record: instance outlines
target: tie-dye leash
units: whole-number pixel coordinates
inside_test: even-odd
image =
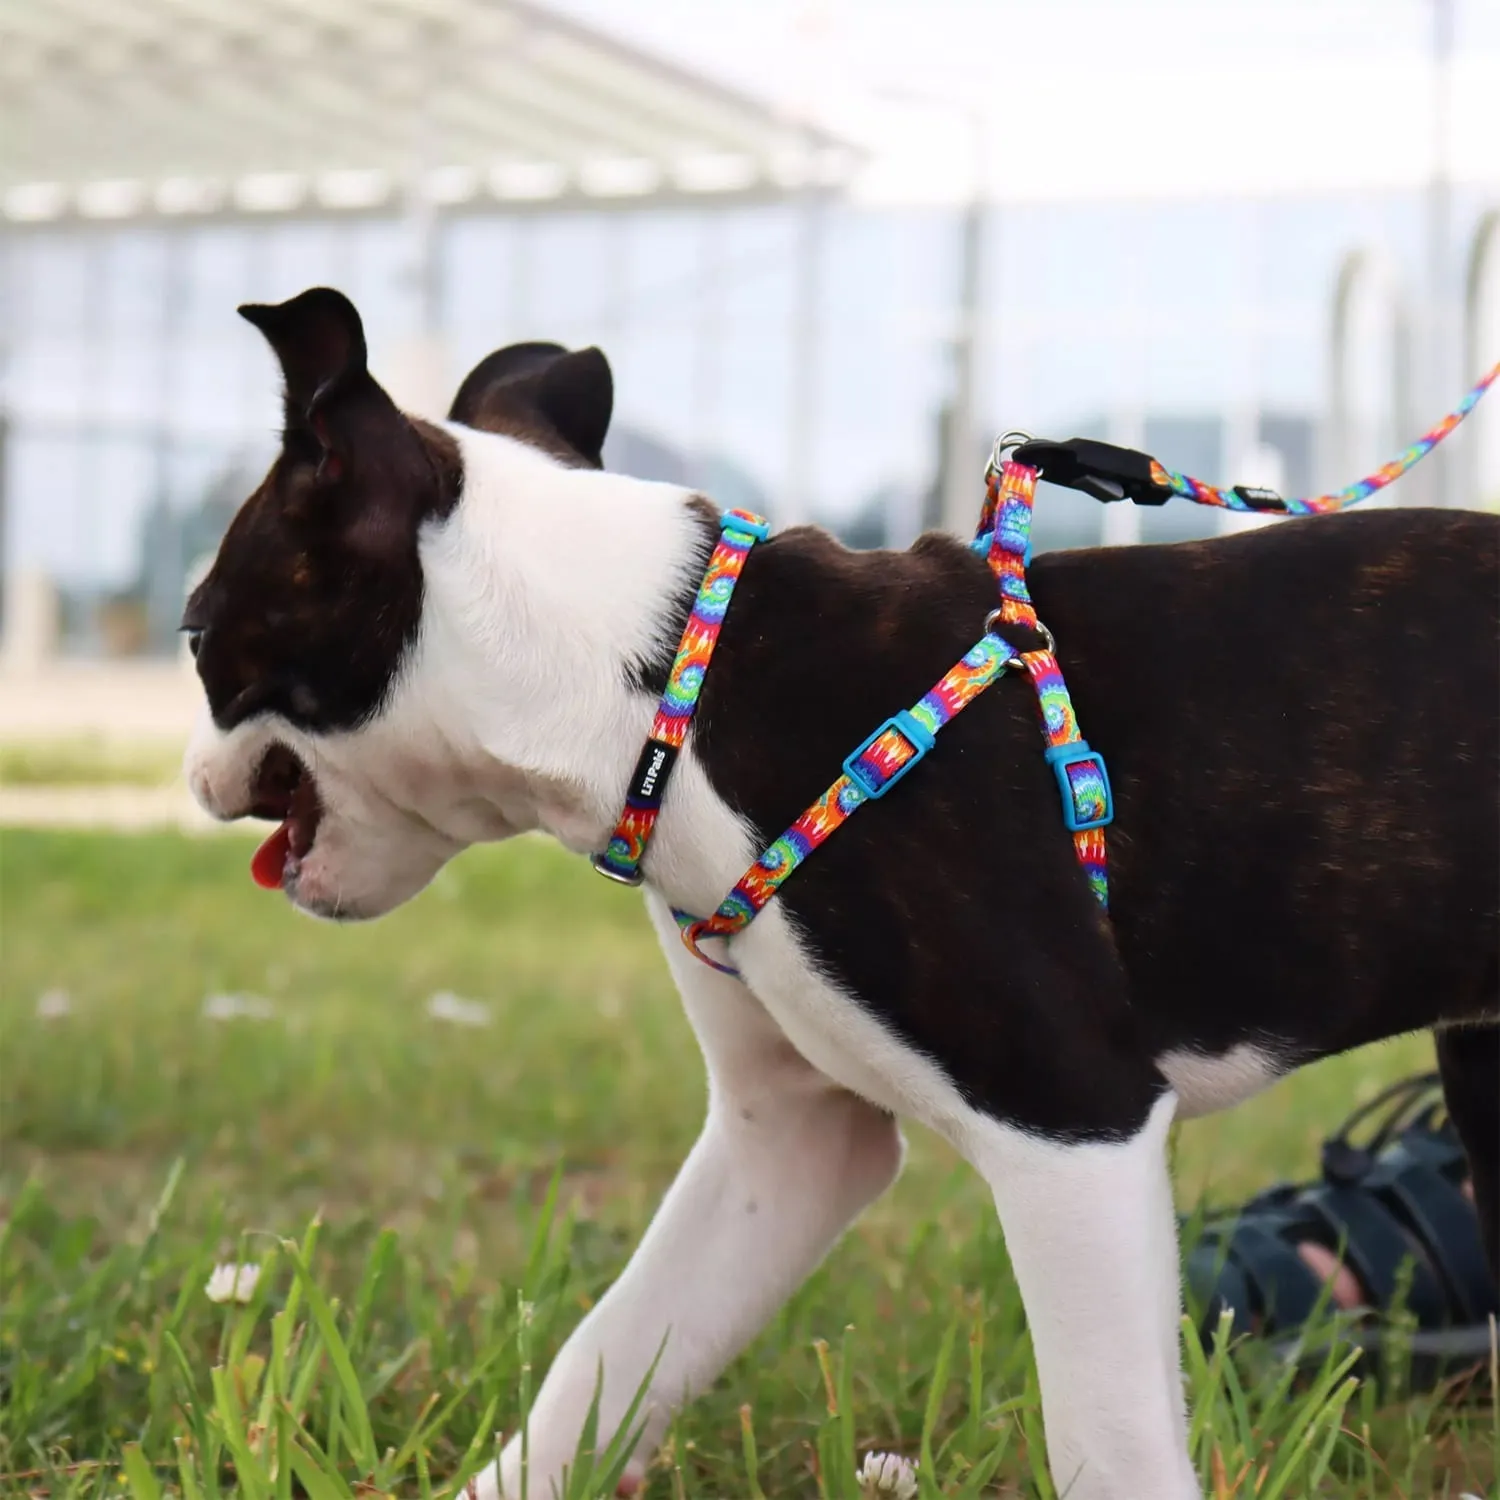
[[[1035,466],[1047,481],[1082,490],[1104,501],[1129,499],[1138,504],[1160,505],[1176,495],[1199,504],[1240,512],[1298,516],[1320,515],[1338,511],[1363,501],[1405,474],[1455,430],[1500,376],[1499,362],[1468,391],[1456,408],[1396,457],[1371,474],[1338,491],[1315,497],[1283,498],[1271,490],[1249,486],[1219,487],[1171,470],[1146,454],[1086,439],[1073,439],[1062,443],[1028,440],[1013,453],[1015,460]]]
[[[711,916],[703,918],[675,910],[686,947],[703,962],[726,974],[736,970],[704,953],[699,944],[708,937],[731,937],[746,927],[808,856],[865,803],[880,799],[934,747],[937,732],[1010,668],[1027,671],[1037,691],[1047,749],[1062,796],[1064,821],[1073,832],[1081,865],[1098,900],[1108,902],[1102,829],[1112,818],[1110,788],[1103,760],[1082,740],[1049,634],[1038,621],[1024,582],[1036,472],[1014,462],[991,466],[979,540],[1001,587],[1002,605],[988,616],[984,636],[917,704],[888,718],[845,759],[841,775],[750,867]],[[616,882],[640,884],[641,864],[658,816],[665,787],[694,712],[720,628],[750,548],[767,534],[764,521],[745,512],[729,512],[691,613],[652,730],[633,775],[620,821],[605,851],[594,859],[595,868]],[[993,629],[999,623],[1035,630],[1047,648],[1021,654]]]

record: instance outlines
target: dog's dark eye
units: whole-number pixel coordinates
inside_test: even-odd
[[[201,629],[190,629],[185,629],[189,651],[196,660],[200,650],[203,633]]]

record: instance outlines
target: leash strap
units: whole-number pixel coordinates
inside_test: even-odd
[[[712,915],[704,919],[675,911],[685,944],[698,959],[723,973],[734,974],[738,971],[704,953],[699,944],[709,937],[731,937],[746,928],[797,868],[862,806],[887,794],[934,746],[936,734],[1019,659],[1012,645],[989,631],[915,706],[888,719],[845,760],[842,775],[777,839],[766,848]]]
[[[1014,461],[1037,468],[1049,482],[1083,491],[1104,502],[1127,499],[1141,505],[1160,505],[1175,496],[1203,505],[1239,512],[1305,516],[1337,512],[1362,501],[1402,476],[1456,429],[1500,377],[1499,362],[1478,380],[1455,408],[1417,441],[1375,472],[1338,491],[1320,496],[1285,499],[1271,490],[1249,486],[1219,487],[1169,469],[1144,453],[1078,437],[1062,442],[1029,440],[1014,450]]]
[[[1457,407],[1414,443],[1375,472],[1334,493],[1314,497],[1279,500],[1279,504],[1267,504],[1264,498],[1268,492],[1251,490],[1243,486],[1221,488],[1170,470],[1152,459],[1152,481],[1161,488],[1196,503],[1241,512],[1271,510],[1290,515],[1303,516],[1336,512],[1366,499],[1409,471],[1464,420],[1500,375],[1500,363],[1496,364],[1469,390]]]
[[[660,812],[663,797],[696,707],[727,609],[752,546],[769,535],[769,523],[754,513],[731,509],[721,517],[721,535],[712,553],[679,644],[665,690],[639,760],[632,775],[621,817],[605,850],[593,859],[594,868],[611,880],[634,886],[643,882],[641,864]]]

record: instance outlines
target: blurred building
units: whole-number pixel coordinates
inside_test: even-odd
[[[699,485],[720,501],[833,524],[860,545],[904,540],[974,492],[992,435],[1005,428],[1112,437],[1204,478],[1272,484],[1294,494],[1341,484],[1376,465],[1438,417],[1479,367],[1500,357],[1500,194],[1482,182],[1441,183],[1442,240],[1434,251],[1430,186],[1061,199],[976,193],[966,205],[873,200],[857,191],[869,146],[521,0],[181,4],[144,0],[83,22],[64,0],[8,0],[0,13],[0,439],[7,621],[26,620],[42,578],[58,587],[66,643],[88,653],[169,649],[185,578],[274,451],[278,396],[271,357],[233,307],[331,282],[361,306],[377,375],[411,408],[437,416],[466,368],[496,345],[529,337],[603,346],[617,374],[616,424],[605,457],[623,470]],[[1168,539],[1211,532],[1223,518],[1185,505],[1141,512],[1056,493],[1038,510],[1039,545]],[[1447,503],[1500,503],[1500,413],[1484,413],[1421,495]],[[1432,328],[1449,330],[1443,381],[1420,378]]]

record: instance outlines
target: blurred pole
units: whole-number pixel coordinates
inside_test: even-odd
[[[1420,306],[1415,314],[1386,255],[1364,247],[1346,253],[1336,280],[1329,328],[1327,417],[1319,457],[1319,484],[1323,489],[1336,490],[1389,457],[1426,425],[1423,420]],[[1421,503],[1426,493],[1417,479],[1372,497],[1366,507]],[[1372,349],[1371,335],[1379,341]]]
[[[938,422],[939,453],[936,484],[922,496],[919,520],[920,527],[939,526],[966,538],[971,534],[983,500],[983,447],[977,429],[978,373],[982,368],[986,310],[984,271],[990,224],[987,112],[980,106],[957,98],[941,97],[901,87],[881,88],[883,97],[940,111],[961,122],[969,137],[970,185],[959,221],[957,283],[950,347],[951,385]]]
[[[189,560],[184,554],[183,518],[175,501],[175,446],[176,422],[175,381],[182,363],[181,335],[188,280],[187,234],[169,227],[163,233],[158,294],[156,345],[157,367],[151,462],[153,503],[161,507],[162,522],[156,536],[171,549],[169,557],[144,558],[148,642],[153,649],[171,650],[185,598],[183,585]]]
[[[787,466],[780,515],[770,519],[784,525],[810,522],[816,509],[815,476],[819,413],[821,335],[820,308],[826,235],[827,196],[819,181],[815,120],[827,74],[826,46],[830,19],[824,0],[793,0],[795,44],[786,59],[792,83],[788,95],[790,118],[800,125],[801,193],[794,201],[793,291],[791,311]]]
[[[1264,306],[1264,204],[1258,197],[1239,204],[1234,243],[1238,254],[1239,284],[1235,308],[1236,327],[1232,330],[1232,346],[1238,348],[1238,356],[1230,365],[1230,378],[1236,382],[1225,422],[1221,483],[1254,485],[1282,491],[1286,482],[1279,454],[1263,442],[1261,401],[1263,354],[1262,321]],[[1218,510],[1216,528],[1221,535],[1251,529],[1272,523],[1272,517]]]
[[[1500,358],[1500,209],[1486,213],[1475,228],[1466,258],[1464,300],[1464,364],[1461,383],[1466,388]],[[1460,438],[1463,480],[1458,503],[1464,506],[1481,506],[1500,498],[1500,464],[1492,462],[1492,455],[1500,456],[1500,417],[1487,399],[1469,420],[1470,431]]]
[[[1451,395],[1437,394],[1438,405],[1431,416],[1423,409],[1428,403],[1423,392],[1437,392],[1439,378],[1431,376],[1424,380],[1424,369],[1433,369],[1423,358],[1421,322],[1410,301],[1397,290],[1393,294],[1391,337],[1392,349],[1389,420],[1383,428],[1376,422],[1377,441],[1372,447],[1371,464],[1383,462],[1433,422],[1440,411],[1451,402]],[[1440,504],[1441,481],[1436,470],[1428,478],[1426,491],[1420,485],[1404,496],[1397,490],[1384,490],[1367,501],[1367,505]],[[1361,472],[1357,464],[1350,478]],[[1439,448],[1432,451],[1441,457],[1443,449]]]
[[[416,327],[420,336],[436,336],[442,328],[444,309],[444,292],[441,251],[441,226],[436,207],[426,189],[422,174],[414,173],[406,195],[405,211],[410,239],[410,257],[409,274],[416,304]]]
[[[1451,191],[1449,164],[1454,13],[1453,0],[1430,0],[1432,11],[1432,155],[1426,205],[1427,306],[1425,359],[1418,360],[1427,375],[1418,385],[1423,394],[1421,426],[1425,427],[1453,404],[1453,337],[1449,271],[1450,251]],[[1447,452],[1441,447],[1433,451],[1418,471],[1423,487],[1414,497],[1432,506],[1452,503],[1450,466]]]
[[[708,491],[719,444],[720,394],[724,342],[723,309],[725,290],[725,241],[728,227],[726,210],[711,207],[700,214],[698,257],[698,288],[690,420],[691,434],[690,484]]]
[[[1108,440],[1120,446],[1142,450],[1146,445],[1146,353],[1149,329],[1142,283],[1141,246],[1145,241],[1138,224],[1129,223],[1120,237],[1119,253],[1125,257],[1126,287],[1124,322],[1126,337],[1115,362],[1117,392],[1108,415]],[[1129,501],[1100,505],[1100,542],[1106,546],[1135,544],[1141,540],[1142,509]],[[1122,204],[1116,211],[1124,215],[1137,215],[1143,210]]]
[[[1354,251],[1346,254],[1336,277],[1327,350],[1328,372],[1328,401],[1319,462],[1318,487],[1331,491],[1349,482],[1343,475],[1353,472],[1353,420],[1349,373],[1353,306],[1364,264],[1364,252]]]
[[[237,373],[236,396],[246,434],[253,432],[257,421],[266,409],[266,383],[265,346],[263,340],[246,338],[245,332],[255,332],[246,325],[236,329]],[[230,230],[240,251],[240,272],[239,301],[274,301],[273,289],[269,285],[267,258],[268,231],[257,226],[241,224]]]
[[[81,301],[82,340],[80,346],[87,367],[78,385],[78,423],[80,446],[76,488],[72,509],[72,539],[65,586],[74,586],[83,605],[80,642],[90,654],[103,644],[101,610],[106,594],[106,567],[102,543],[106,533],[100,508],[107,494],[106,437],[100,417],[106,408],[108,371],[113,367],[112,337],[107,316],[111,266],[111,234],[95,226],[81,233],[86,278]]]
[[[797,240],[795,250],[795,288],[792,317],[791,409],[789,416],[788,473],[783,514],[776,518],[782,525],[810,522],[815,511],[815,445],[817,433],[821,343],[820,310],[823,259],[825,251],[827,201],[825,192],[815,185],[806,189],[797,210]]]
[[[965,537],[971,533],[984,495],[976,425],[977,375],[981,360],[984,308],[983,270],[986,251],[988,166],[985,116],[979,108],[954,102],[951,107],[965,116],[971,136],[972,184],[960,223],[958,294],[951,355],[953,376],[942,466],[943,485],[940,500],[940,518],[943,528]]]
[[[400,277],[411,303],[412,320],[406,335],[395,341],[386,384],[398,406],[424,417],[439,418],[445,416],[450,392],[443,336],[445,303],[442,270],[442,226],[420,170],[413,168],[408,174],[403,193],[402,226],[405,242]]]
[[[963,536],[972,532],[982,499],[982,480],[976,429],[976,386],[983,313],[983,268],[986,244],[985,161],[984,120],[978,110],[967,111],[973,134],[975,180],[961,219],[957,314],[952,347],[953,382],[942,474],[941,521],[944,528]]]
[[[444,244],[443,225],[427,182],[433,159],[431,108],[435,90],[440,86],[445,50],[451,40],[442,19],[426,18],[407,54],[395,92],[395,112],[405,126],[405,161],[399,177],[403,258],[397,274],[411,305],[411,322],[392,350],[388,388],[397,404],[422,417],[445,417],[451,392],[443,335],[445,329]]]
[[[506,341],[511,342],[534,338],[538,336],[531,323],[531,305],[535,295],[536,232],[540,221],[539,216],[522,210],[511,213],[506,220],[511,240],[509,288],[509,324],[505,331]]]
[[[626,354],[631,318],[632,257],[634,214],[623,208],[605,215],[601,226],[606,262],[604,270],[604,305],[599,334],[604,352],[617,373],[628,364]]]

